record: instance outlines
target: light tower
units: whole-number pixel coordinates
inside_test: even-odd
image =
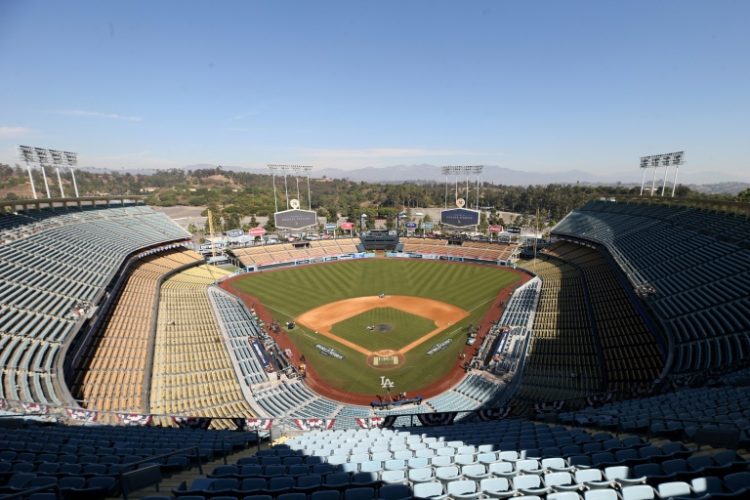
[[[479,176],[482,172],[484,167],[483,165],[453,165],[451,166],[445,166],[441,167],[441,171],[445,178],[446,187],[445,192],[445,205],[447,209],[447,199],[448,177],[451,176],[455,176],[455,198],[458,199],[459,195],[458,182],[460,177],[464,174],[466,183],[466,195],[465,202],[470,205],[470,196],[469,179],[472,175],[476,176],[476,209],[479,210]]]
[[[43,177],[47,198],[50,199],[51,197],[48,183],[45,170],[45,164],[48,163],[49,159],[48,151],[43,148],[35,147],[34,150],[37,162],[41,169]]]
[[[283,175],[284,179],[285,192],[286,208],[289,209],[289,202],[287,176],[293,174],[296,180],[297,196],[296,200],[300,200],[299,176],[305,176],[307,181],[308,201],[308,210],[311,210],[311,195],[309,173],[314,167],[307,165],[297,165],[267,164],[267,168],[271,170],[274,194],[275,211],[279,212],[276,192],[275,177],[278,174]]]
[[[79,198],[79,193],[74,172],[75,168],[77,168],[77,153],[73,152],[65,151],[63,154],[65,158],[65,163],[67,164],[70,171],[73,183],[76,198]]]
[[[32,147],[23,145],[19,145],[19,154],[21,159],[25,162],[27,169],[31,186],[32,192],[34,199],[38,199],[37,193],[35,187],[34,181],[32,173],[31,163],[34,163],[35,160],[34,155],[34,151]]]
[[[640,159],[640,167],[642,170],[642,179],[640,192],[640,196],[643,196],[647,168],[653,168],[652,183],[650,190],[650,196],[654,197],[657,191],[656,182],[657,169],[661,168],[665,168],[661,192],[661,197],[665,196],[667,181],[670,167],[675,167],[674,175],[672,183],[672,191],[671,196],[674,197],[676,188],[679,166],[684,164],[684,151],[670,153],[642,156]]]
[[[65,198],[63,186],[61,181],[60,172],[60,167],[63,163],[63,154],[61,151],[49,149],[48,151],[55,169],[61,198]]]

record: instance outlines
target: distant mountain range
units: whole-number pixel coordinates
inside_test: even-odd
[[[544,185],[552,183],[569,184],[607,184],[640,185],[640,172],[635,169],[625,172],[594,173],[578,170],[539,172],[522,171],[498,166],[485,166],[480,181],[496,184],[515,185]],[[311,176],[315,178],[334,178],[368,182],[393,183],[406,181],[425,182],[436,181],[441,183],[445,179],[438,166],[426,164],[417,165],[396,165],[388,167],[370,167],[348,170],[332,168],[324,168],[312,171]],[[750,176],[743,178],[719,172],[692,171],[682,168],[677,181],[701,192],[735,194],[750,187]],[[223,170],[264,174],[269,174],[266,168],[249,168],[236,166],[220,165]],[[154,169],[128,169],[116,171],[122,173],[150,175],[158,171]],[[188,171],[217,167],[212,164],[195,164],[183,167]],[[105,172],[114,170],[96,168],[84,168],[91,172]],[[660,185],[663,178],[659,178],[656,185]],[[724,181],[717,184],[716,179]],[[651,179],[646,179],[649,185]]]

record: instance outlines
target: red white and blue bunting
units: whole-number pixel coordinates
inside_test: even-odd
[[[49,413],[49,408],[45,405],[37,403],[31,402],[21,402],[24,412],[29,413],[40,414],[45,415]]]
[[[152,420],[152,416],[134,413],[117,413],[117,417],[120,423],[124,425],[137,426],[147,426],[151,424]]]
[[[396,420],[398,416],[388,416],[384,417],[355,418],[355,421],[359,427],[364,429],[377,428],[387,428],[392,427]]]
[[[613,397],[613,393],[601,393],[603,394],[598,394],[587,397],[587,404],[590,406],[597,407],[612,401]]]
[[[560,400],[556,401],[546,402],[540,403],[536,403],[534,406],[535,411],[539,413],[553,412],[557,412],[563,409],[565,402],[564,400]]]
[[[65,411],[68,417],[73,420],[80,422],[92,422],[96,421],[97,417],[97,413],[96,411],[77,408],[66,408]]]
[[[432,426],[451,425],[453,421],[457,415],[457,412],[437,412],[435,413],[428,413],[418,414],[417,417],[421,424],[425,426]]]
[[[324,419],[309,418],[305,419],[293,419],[298,428],[301,430],[307,431],[317,429],[332,429],[336,421],[335,419]]]
[[[178,427],[185,429],[208,429],[211,423],[212,418],[208,417],[195,417],[175,416],[170,417],[174,423],[178,425]]]
[[[370,418],[355,418],[355,421],[360,428],[364,429],[377,428],[381,426],[384,420],[384,417],[372,417]]]
[[[477,410],[477,415],[481,421],[488,421],[499,420],[508,416],[510,412],[510,407],[504,407],[502,408],[485,408]]]
[[[240,419],[235,419],[235,423],[238,431],[249,431],[270,430],[273,425],[273,419],[267,418],[268,419],[260,418],[242,418]]]

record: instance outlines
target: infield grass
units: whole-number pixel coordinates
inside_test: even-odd
[[[379,307],[334,324],[330,331],[340,337],[354,342],[372,351],[387,349],[397,350],[435,329],[436,325],[434,321],[393,308],[387,307]],[[368,330],[368,326],[376,325],[383,324],[389,326],[391,331],[383,332]]]
[[[350,392],[375,395],[382,392],[379,376],[384,375],[396,382],[396,390],[412,393],[430,385],[448,374],[466,341],[466,327],[470,324],[478,325],[498,293],[519,280],[518,276],[501,267],[460,264],[423,260],[381,259],[365,259],[329,264],[321,264],[254,274],[233,282],[232,287],[258,298],[274,317],[282,324],[304,312],[327,303],[353,297],[385,294],[425,297],[450,303],[468,311],[470,315],[407,353],[404,364],[386,370],[369,367],[364,355],[330,339],[316,336],[300,325],[288,334],[311,366],[325,382],[338,389]],[[323,344],[333,347],[345,356],[344,361],[321,355],[314,344]],[[431,347],[448,338],[454,339],[447,349],[431,356],[425,354]],[[385,343],[380,348],[397,349],[399,335],[372,334],[394,340],[393,345]],[[410,341],[399,341],[402,346]]]

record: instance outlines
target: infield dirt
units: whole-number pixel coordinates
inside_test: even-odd
[[[405,354],[410,350],[437,335],[450,326],[468,316],[469,312],[448,303],[421,297],[395,295],[382,297],[374,296],[357,297],[328,303],[305,312],[296,318],[296,322],[305,326],[319,334],[327,337],[351,348],[367,356],[373,354],[371,351],[353,342],[331,333],[331,328],[334,324],[377,307],[388,307],[433,320],[436,325],[435,329],[420,337],[398,350],[397,354]]]

